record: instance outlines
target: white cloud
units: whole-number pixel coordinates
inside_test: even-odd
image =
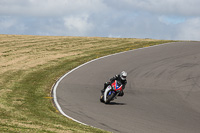
[[[6,29],[7,29],[15,25],[16,21],[17,20],[10,18],[12,17],[1,17],[0,22],[0,27]]]
[[[196,18],[193,18],[189,19],[184,23],[180,25],[178,29],[179,29],[179,31],[176,38],[180,40],[196,40],[200,41],[200,17]]]
[[[24,31],[28,29],[27,28],[22,22],[21,24],[17,18],[9,17],[1,17],[0,20],[0,33],[7,34],[12,34],[10,33],[15,34],[16,34],[24,32]]]
[[[102,1],[103,0],[1,0],[0,3],[0,14],[5,15],[25,16],[43,17],[56,16],[64,16],[67,14],[77,14],[80,12],[84,13],[93,12],[97,12],[102,9],[106,8],[106,7]],[[98,5],[98,9],[97,7]]]
[[[159,39],[178,39],[183,38],[200,40],[199,33],[199,25],[200,7],[199,9],[200,1],[198,0],[147,0],[0,0],[0,34],[21,34],[44,35],[50,35],[83,36],[93,36],[116,37],[150,38]]]
[[[64,24],[68,32],[71,31],[73,33],[80,35],[85,35],[89,32],[93,30],[93,26],[94,27],[92,23],[88,21],[89,17],[89,15],[84,14],[80,16],[72,16],[64,18]]]
[[[109,0],[109,1],[105,3],[108,3],[110,7],[111,6],[118,9],[124,10],[124,9],[132,11],[140,11],[152,13],[156,14],[169,15],[179,15],[186,16],[184,15],[191,16],[196,16],[200,15],[200,7],[199,9],[200,1],[198,0],[159,0]],[[115,4],[116,3],[118,4]]]
[[[173,24],[175,24],[173,25],[182,23],[186,20],[184,19],[186,18],[182,17],[177,16],[179,17],[175,16],[163,16],[163,15],[159,17],[159,21],[167,25]]]

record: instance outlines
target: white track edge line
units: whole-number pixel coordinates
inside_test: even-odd
[[[98,60],[108,57],[124,53],[129,52],[130,52],[142,49],[150,48],[160,46],[170,44],[175,43],[177,42],[173,42],[171,43],[167,43],[155,45],[147,47],[140,48],[127,51],[117,53],[105,56],[95,59],[94,59],[83,64],[71,70],[65,74],[60,78],[58,79],[52,89],[53,91],[52,90],[53,94],[53,99],[56,106],[56,107],[61,114],[70,119],[78,123],[89,126],[91,125],[86,124],[75,119],[71,117],[64,113],[57,100],[56,93],[56,92],[58,85],[61,81],[61,80],[74,71],[80,68],[81,67],[86,65],[97,60]],[[93,127],[92,125],[91,127]]]

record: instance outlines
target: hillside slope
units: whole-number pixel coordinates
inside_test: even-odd
[[[163,43],[172,42],[167,40],[140,39],[124,38],[111,38],[89,37],[79,37],[45,36],[14,35],[0,35],[0,102],[0,132],[106,132],[101,130],[81,125],[61,115],[53,105],[52,102],[51,91],[51,87],[56,81],[60,77],[68,71],[75,67],[88,61],[102,56],[129,50]]]

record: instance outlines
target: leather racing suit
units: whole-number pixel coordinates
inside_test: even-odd
[[[116,75],[110,79],[110,82],[108,82],[104,83],[104,89],[101,90],[102,94],[103,94],[108,85],[110,85],[116,80],[122,83],[122,89],[124,89],[120,92],[118,96],[123,96],[124,95],[124,91],[123,90],[124,90],[127,83],[127,80],[126,79],[124,80],[121,79],[120,75]]]

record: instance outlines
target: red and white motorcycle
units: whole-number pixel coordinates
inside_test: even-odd
[[[107,86],[104,92],[100,97],[100,101],[105,103],[106,104],[110,103],[110,101],[114,100],[119,94],[123,89],[122,88],[122,83],[116,80],[114,82]]]

